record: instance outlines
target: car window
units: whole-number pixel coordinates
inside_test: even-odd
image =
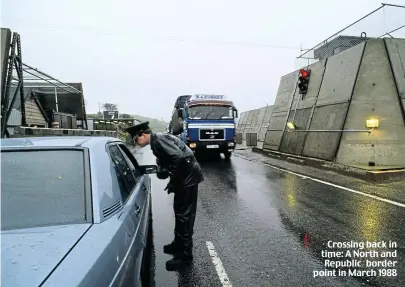
[[[77,150],[42,150],[40,151],[1,151],[1,229],[5,230],[65,224],[86,223],[84,157],[83,151]]]
[[[121,144],[119,144],[120,149],[122,150],[128,163],[136,178],[137,179],[142,175],[140,171],[139,165],[131,152],[125,145]]]
[[[111,158],[116,168],[116,173],[120,186],[122,196],[124,203],[129,195],[136,185],[136,181],[127,162],[116,144],[109,147]]]

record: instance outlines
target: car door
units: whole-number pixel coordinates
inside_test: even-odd
[[[142,257],[146,244],[147,228],[149,216],[149,209],[151,197],[150,194],[150,181],[149,177],[141,174],[139,166],[135,158],[126,146],[120,143],[119,146],[134,173],[138,180],[140,187],[135,195],[135,208],[134,213],[137,219],[138,224],[137,229],[137,235],[140,238],[137,238],[137,242],[141,242],[135,248],[140,249],[134,252],[139,256],[136,260],[135,270],[137,274],[140,271],[142,263]]]
[[[140,171],[139,165],[133,154],[129,150],[125,145],[119,143],[119,146],[128,161],[130,166],[134,172],[135,176],[141,181],[141,187],[138,194],[136,196],[136,205],[142,208],[137,212],[137,217],[141,220],[140,224],[141,224],[140,228],[141,232],[145,235],[146,231],[148,215],[149,210],[149,206],[151,198],[151,193],[150,178],[147,176],[141,174]]]
[[[138,263],[138,254],[143,248],[143,236],[139,231],[139,217],[137,214],[141,211],[141,207],[137,204],[137,194],[142,193],[143,185],[143,177],[138,175],[140,173],[131,164],[116,143],[108,146],[110,155],[116,167],[116,171],[119,183],[120,183],[120,189],[123,200],[123,208],[121,212],[118,216],[121,227],[127,232],[121,233],[124,238],[120,240],[123,244],[116,244],[110,247],[116,250],[117,254],[125,254],[114,277],[114,279],[111,286],[135,286],[139,276],[136,271]]]

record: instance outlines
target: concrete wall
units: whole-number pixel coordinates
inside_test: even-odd
[[[365,42],[327,59],[323,77],[319,92],[314,108],[314,113],[309,125],[309,130],[335,130],[339,131],[343,129],[344,123],[359,67],[365,44]],[[304,144],[302,155],[312,157],[333,161],[336,155],[342,132],[308,132],[306,140]]]
[[[376,166],[387,167],[405,167],[405,39],[396,39],[388,38],[367,41],[333,56],[310,65],[311,73],[308,92],[305,96],[299,95],[296,88],[299,70],[295,71],[282,77],[266,134],[263,148],[304,156],[318,158],[352,166],[368,167],[369,162],[375,162]],[[368,118],[378,118],[381,125],[370,134],[365,124]],[[291,132],[286,126],[287,121],[293,121],[297,128]]]
[[[280,83],[270,119],[269,126],[267,131],[265,137],[263,148],[266,149],[278,150],[283,134],[284,129],[291,106],[294,93],[295,93],[298,76],[298,71],[289,74],[282,77]]]
[[[343,133],[336,161],[340,163],[355,166],[367,165],[369,161],[373,161],[376,165],[387,166],[405,166],[405,130],[403,110],[401,106],[396,84],[385,45],[383,40],[375,40],[367,43],[362,60],[358,77],[357,78],[345,125],[345,129],[362,129],[365,125],[365,120],[369,117],[378,118],[381,126],[370,134],[364,133]],[[399,87],[403,87],[405,83],[405,70],[402,70],[402,79],[398,75]],[[387,51],[398,54],[399,53],[393,49]],[[405,40],[401,41],[395,40],[401,44],[405,44]]]
[[[269,126],[272,113],[273,109],[273,106],[266,106],[265,109],[264,117],[261,126],[260,131],[258,136],[258,140],[260,141],[264,141],[265,139],[266,133]]]
[[[237,132],[243,134],[243,140],[246,140],[246,133],[257,133],[258,137],[257,138],[258,141],[264,141],[266,131],[269,124],[270,119],[273,106],[267,106],[261,108],[243,112],[240,114],[240,118],[238,122],[237,128]]]
[[[385,42],[387,49],[392,70],[393,70],[394,78],[396,83],[398,94],[401,100],[401,106],[405,113],[405,74],[404,70],[405,64],[405,40],[401,39],[396,39],[386,38]]]

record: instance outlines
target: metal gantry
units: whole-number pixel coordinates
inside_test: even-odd
[[[309,49],[301,49],[301,54],[296,58],[299,59],[303,59],[314,60],[314,56],[311,56],[310,52],[312,52],[316,49],[326,45],[337,36],[342,34],[341,33],[354,26],[358,23],[364,20],[383,8],[390,7],[394,8],[405,9],[404,5],[391,4],[387,3],[381,3],[381,6],[380,6],[371,12],[350,24],[340,30],[319,43],[313,47]],[[405,28],[405,24],[404,26],[403,23],[398,27],[396,27],[389,31],[378,37],[376,38],[381,38],[385,36],[389,36],[392,37],[391,34],[392,33],[402,29]],[[365,32],[362,32],[360,38],[367,38],[363,36],[365,36]]]
[[[83,111],[82,127],[87,129],[85,106],[83,92],[70,85],[66,84],[59,80],[27,64],[23,63],[21,49],[21,39],[19,33],[13,32],[12,39],[8,49],[6,42],[5,50],[4,52],[8,54],[8,60],[3,64],[7,65],[6,70],[6,76],[4,80],[4,84],[1,96],[1,137],[9,136],[8,130],[7,130],[9,118],[18,96],[20,99],[21,125],[26,126],[27,124],[25,110],[25,103],[26,99],[24,94],[25,88],[54,88],[55,100],[57,104],[58,89],[70,94],[81,95]],[[27,93],[28,98],[32,93]],[[26,73],[31,77],[25,77]],[[31,83],[35,80],[35,84]],[[48,92],[40,92],[44,94]],[[14,90],[13,94],[10,93]]]
[[[24,91],[23,70],[22,65],[21,46],[20,35],[17,33],[13,33],[12,40],[9,47],[9,56],[7,64],[7,73],[1,97],[1,135],[2,139],[6,134],[8,137],[7,125],[13,106],[18,95],[20,96],[21,104],[20,110],[21,110],[22,121],[22,125],[26,125],[25,111],[24,98]],[[10,100],[10,95],[11,91],[12,81],[16,84],[16,89]],[[13,71],[16,71],[17,77],[13,77]]]
[[[41,94],[51,94],[55,95],[56,111],[58,111],[58,89],[62,90],[62,93],[67,93],[73,95],[81,94],[81,96],[83,111],[82,127],[85,129],[88,129],[85,108],[84,96],[82,91],[55,78],[43,72],[38,69],[27,64],[23,63],[22,69],[24,73],[28,74],[32,77],[28,78],[24,78],[24,81],[29,82],[36,82],[34,83],[26,84],[25,87],[34,89],[37,88],[51,88],[51,90],[46,92],[44,91],[40,91]]]

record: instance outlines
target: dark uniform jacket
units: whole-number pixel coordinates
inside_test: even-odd
[[[193,151],[183,142],[179,138],[167,133],[151,132],[150,142],[151,150],[157,159],[157,163],[160,169],[163,169],[167,170],[170,176],[170,180],[169,184],[173,189],[180,188],[186,188],[201,183],[204,179],[200,166],[195,158]]]

